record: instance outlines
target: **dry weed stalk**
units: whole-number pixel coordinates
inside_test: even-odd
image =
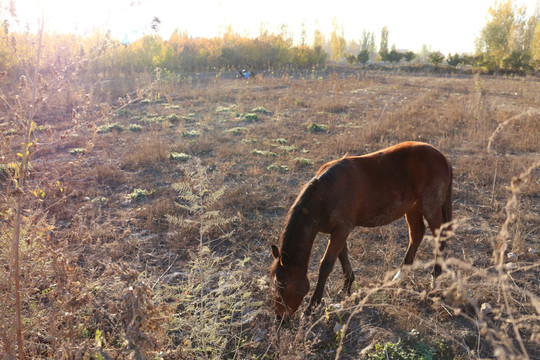
[[[499,124],[495,130],[491,135],[488,140],[487,149],[486,149],[488,153],[494,153],[494,150],[492,149],[492,145],[496,138],[499,133],[503,131],[506,126],[512,122],[518,120],[520,120],[525,117],[532,117],[533,115],[540,116],[540,112],[534,110],[534,109],[530,109],[526,111],[516,115]]]
[[[188,213],[187,216],[174,216],[169,214],[167,218],[170,223],[178,228],[187,230],[194,229],[198,232],[199,248],[202,249],[205,245],[207,246],[232,237],[233,232],[225,232],[224,229],[237,220],[236,216],[229,218],[224,218],[218,209],[219,201],[225,193],[225,185],[214,191],[212,188],[212,183],[207,174],[207,167],[202,165],[200,159],[196,158],[184,168],[189,177],[188,182],[179,182],[173,185],[173,189],[177,192],[178,198],[177,207]],[[209,238],[216,229],[222,232],[215,238]]]
[[[17,109],[25,125],[24,129],[25,133],[20,156],[20,163],[12,163],[16,170],[15,175],[10,182],[10,187],[16,199],[16,207],[12,248],[12,257],[13,261],[11,269],[12,275],[10,276],[14,281],[14,288],[16,320],[16,334],[18,354],[19,359],[24,359],[25,355],[24,348],[23,329],[21,307],[21,279],[20,246],[23,203],[25,199],[25,181],[27,176],[32,133],[36,126],[33,120],[37,110],[34,105],[36,101],[38,78],[42,47],[42,41],[44,22],[44,15],[42,15],[39,25],[38,36],[37,53],[32,90],[31,91],[31,106],[27,109],[23,109],[21,104],[17,102]],[[21,92],[24,92],[27,86],[27,81],[25,76],[21,76],[20,81],[20,86]]]

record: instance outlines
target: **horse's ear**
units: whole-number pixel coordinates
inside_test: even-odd
[[[273,257],[276,259],[280,257],[279,250],[276,245],[271,245],[271,249]]]
[[[283,252],[282,251],[280,258],[280,265],[284,268],[286,268],[289,264],[289,257],[287,253]]]

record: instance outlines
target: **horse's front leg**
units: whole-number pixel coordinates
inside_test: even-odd
[[[319,268],[319,276],[315,290],[310,300],[306,313],[310,313],[313,307],[320,304],[326,282],[333,268],[336,259],[346,247],[345,242],[348,235],[349,231],[340,231],[332,233],[332,234]]]

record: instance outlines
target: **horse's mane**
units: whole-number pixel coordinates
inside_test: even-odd
[[[288,212],[286,222],[281,238],[283,242],[288,241],[293,231],[294,226],[304,213],[307,203],[318,190],[322,187],[326,187],[332,185],[336,177],[336,173],[341,169],[347,167],[348,163],[342,159],[341,159],[324,168],[319,169],[318,175],[310,180],[302,189],[296,200]],[[286,244],[282,244],[283,247]]]
[[[281,238],[283,242],[290,238],[291,232],[292,234],[294,224],[296,224],[299,218],[303,215],[304,211],[303,209],[316,190],[316,189],[319,184],[318,178],[313,178],[302,188],[300,193],[291,207],[287,215],[286,222]]]

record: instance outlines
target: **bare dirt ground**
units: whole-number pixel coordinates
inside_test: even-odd
[[[26,215],[39,214],[50,227],[28,253],[25,264],[29,318],[26,336],[33,354],[42,357],[127,358],[299,358],[383,358],[385,353],[406,349],[413,358],[474,358],[518,356],[540,357],[539,259],[540,245],[540,80],[527,77],[426,77],[372,72],[345,75],[258,77],[246,81],[216,77],[210,81],[161,81],[146,100],[135,102],[102,118],[97,107],[82,109],[79,122],[70,115],[43,116],[37,136],[40,145],[32,155],[32,186],[47,194]],[[300,189],[325,162],[347,155],[359,155],[407,140],[426,141],[443,151],[453,164],[455,235],[447,242],[447,270],[438,283],[435,296],[430,296],[430,263],[433,258],[433,239],[428,235],[417,253],[417,265],[400,285],[386,282],[400,265],[409,239],[404,219],[382,228],[356,229],[348,240],[356,280],[352,298],[341,295],[342,273],[337,265],[327,284],[322,304],[309,319],[299,315],[287,324],[276,323],[272,311],[272,289],[267,272],[271,263],[270,244],[277,244],[286,213]],[[313,287],[327,238],[320,234],[313,249],[309,275]],[[91,95],[118,103],[108,92]],[[512,203],[512,178],[531,171],[513,183],[516,201]],[[197,199],[186,201],[186,185]],[[191,220],[190,225],[174,223],[173,218]],[[242,307],[224,316],[234,303]],[[187,183],[181,191],[174,183]],[[216,201],[205,202],[216,192]],[[42,259],[37,266],[30,257]]]

